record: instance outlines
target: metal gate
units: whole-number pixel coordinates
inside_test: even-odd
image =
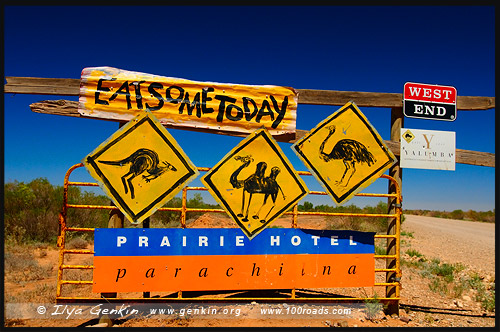
[[[375,268],[375,287],[383,287],[385,296],[342,296],[332,293],[323,293],[319,296],[314,294],[299,295],[296,289],[292,289],[285,295],[268,297],[214,297],[206,294],[200,296],[200,292],[196,292],[198,296],[189,296],[181,291],[175,292],[165,292],[164,296],[150,297],[149,292],[141,294],[120,293],[113,296],[89,292],[90,296],[63,296],[63,285],[89,286],[93,284],[93,280],[70,280],[70,278],[63,278],[64,271],[73,270],[94,270],[94,265],[81,265],[69,264],[68,256],[73,254],[84,255],[93,255],[95,251],[86,249],[66,249],[66,241],[68,232],[82,232],[93,233],[95,228],[72,227],[68,225],[67,215],[68,209],[93,209],[118,210],[116,206],[111,206],[72,204],[68,204],[68,192],[70,186],[98,186],[98,183],[80,182],[73,182],[69,180],[71,173],[76,169],[83,167],[82,162],[71,167],[67,172],[64,180],[63,203],[62,210],[59,216],[59,235],[56,243],[60,249],[57,279],[56,302],[102,302],[104,296],[108,302],[146,302],[153,301],[157,302],[196,301],[264,301],[311,302],[315,301],[334,302],[359,302],[371,300],[376,300],[398,306],[400,299],[401,280],[400,257],[400,230],[402,210],[401,206],[402,200],[400,187],[394,178],[383,174],[380,178],[388,179],[390,183],[395,189],[395,193],[390,194],[359,193],[355,196],[368,197],[383,197],[395,199],[394,214],[339,213],[325,212],[307,212],[299,211],[296,203],[291,212],[285,212],[286,215],[291,215],[291,228],[298,228],[298,216],[303,215],[390,218],[395,222],[391,226],[393,234],[375,234],[375,241],[390,241],[394,245],[389,255],[389,244],[386,254],[375,254],[374,258],[379,261],[386,262],[385,267],[381,268]],[[202,212],[225,213],[224,209],[204,209],[187,207],[187,191],[206,191],[206,187],[184,187],[182,191],[182,207],[167,207],[159,208],[158,211],[175,211],[180,213],[180,223],[182,228],[186,228],[186,218],[187,212]],[[310,195],[328,195],[322,191],[309,191]],[[310,176],[311,172],[299,171],[298,174],[302,176]],[[197,167],[200,172],[208,172],[210,168]],[[377,282],[377,277],[384,278],[384,282]]]

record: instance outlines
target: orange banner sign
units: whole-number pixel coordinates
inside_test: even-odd
[[[177,291],[239,290],[256,289],[322,288],[335,287],[370,287],[374,285],[374,233],[351,231],[339,231],[281,228],[264,229],[256,238],[249,240],[239,228],[213,229],[140,229],[136,228],[120,229],[96,229],[95,235],[94,278],[93,292]]]

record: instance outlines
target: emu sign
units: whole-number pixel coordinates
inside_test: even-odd
[[[320,182],[337,204],[341,204],[352,198],[355,194],[369,185],[374,181],[394,163],[396,159],[375,129],[354,103],[350,102],[316,126],[305,136],[294,144],[292,148]]]

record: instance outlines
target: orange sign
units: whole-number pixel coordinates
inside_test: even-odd
[[[188,229],[139,229],[135,228],[121,229],[95,229],[94,283],[93,292],[186,291],[309,288],[346,287],[370,287],[374,285],[374,233],[286,228],[276,228],[266,229],[257,237],[252,240],[248,239],[239,228],[213,229],[204,228]]]
[[[298,96],[293,88],[268,85],[261,86],[193,81],[129,71],[108,67],[92,67],[83,69],[81,76],[79,111],[83,116],[128,121],[141,111],[146,110],[153,112],[163,125],[187,129],[191,128],[213,130],[230,134],[247,134],[258,128],[264,127],[274,136],[295,134],[296,111]]]

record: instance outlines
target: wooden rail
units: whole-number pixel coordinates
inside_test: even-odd
[[[351,100],[361,107],[399,108],[403,106],[403,96],[399,93],[382,93],[302,89],[296,89],[298,93],[298,104],[341,106]],[[22,77],[6,77],[7,84],[4,85],[4,93],[25,94],[79,96],[80,80],[75,79]],[[66,100],[44,100],[30,105],[31,110],[38,113],[60,115],[78,117],[82,117],[78,111],[78,102]],[[456,163],[495,167],[495,154],[483,152],[456,149]],[[495,108],[495,97],[457,96],[457,110],[482,110]],[[298,129],[295,137],[276,137],[280,141],[292,143],[305,135],[308,131]],[[398,142],[386,140],[387,145],[395,155],[399,155],[400,147]]]
[[[403,107],[402,93],[384,93],[345,91],[323,90],[295,89],[298,93],[298,104],[331,105],[340,106],[344,105],[347,101],[354,100],[358,106],[365,107],[379,107],[386,108]],[[80,80],[76,79],[41,78],[27,77],[6,77],[7,82],[4,86],[4,93],[32,94],[49,95],[74,96],[79,96]],[[482,110],[495,108],[495,97],[457,96],[457,109],[464,110]]]

